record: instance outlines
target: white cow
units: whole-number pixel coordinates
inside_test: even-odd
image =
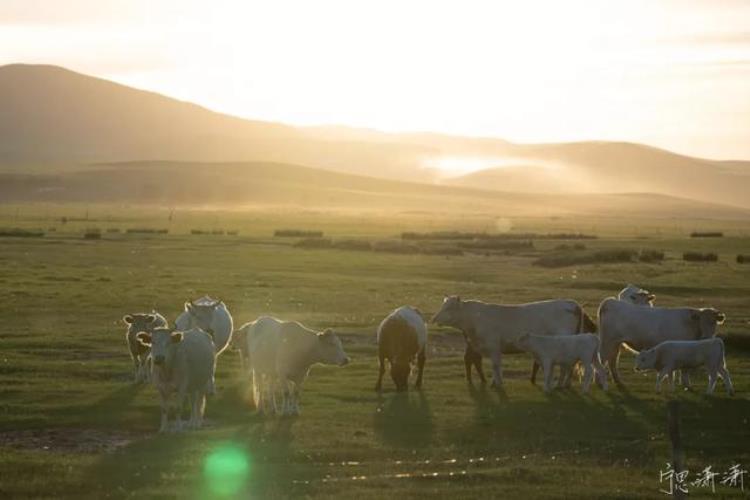
[[[634,351],[651,348],[664,341],[671,340],[695,340],[712,338],[716,333],[716,327],[724,321],[726,315],[713,309],[645,307],[608,297],[601,304],[599,310],[599,330],[602,360],[608,364],[616,383],[622,383],[617,368],[621,344]]]
[[[299,413],[299,397],[303,383],[312,365],[319,363],[342,366],[347,364],[349,360],[338,337],[329,329],[319,333],[309,329],[297,322],[283,321],[270,317],[260,317],[247,331],[247,362],[252,372],[254,389],[253,394],[256,407],[262,413],[278,413],[275,395],[277,389],[281,389],[283,396],[281,415],[295,415]]]
[[[653,302],[655,299],[655,295],[646,290],[634,285],[630,284],[618,293],[617,299],[639,305],[644,305],[653,306]]]
[[[584,367],[583,392],[588,393],[591,383],[596,376],[603,389],[607,391],[607,376],[599,357],[599,340],[596,335],[587,333],[572,335],[549,336],[543,335],[531,335],[527,333],[522,335],[516,340],[516,344],[519,348],[532,354],[537,362],[542,366],[544,377],[544,391],[549,392],[552,388],[553,369],[555,365],[559,365],[564,372],[569,372],[579,361]]]
[[[184,304],[184,312],[179,315],[175,322],[176,330],[185,331],[195,328],[199,328],[206,332],[212,337],[216,350],[217,356],[223,352],[230,343],[233,331],[233,319],[225,304],[221,301],[206,296]],[[212,372],[209,394],[215,394],[215,374]]]
[[[686,341],[664,341],[654,347],[642,351],[636,356],[635,365],[636,370],[654,369],[658,371],[656,385],[656,390],[661,391],[661,381],[669,375],[672,391],[675,387],[673,372],[676,370],[691,369],[703,366],[707,369],[709,378],[707,394],[713,394],[718,377],[722,378],[728,394],[733,395],[734,391],[730,376],[726,368],[724,343],[719,337],[709,339]]]
[[[441,310],[431,319],[434,323],[455,328],[465,332],[473,346],[481,355],[490,357],[493,369],[493,386],[498,387],[502,384],[502,351],[515,347],[515,342],[522,333],[528,332],[539,335],[570,335],[583,331],[585,313],[579,304],[571,300],[550,300],[517,305],[501,305],[472,300],[462,300],[458,295],[444,298]],[[532,373],[532,382],[534,382],[538,365],[535,361]]]
[[[415,384],[415,388],[421,388],[426,357],[425,351],[427,340],[427,328],[420,312],[415,308],[408,306],[402,306],[391,312],[380,324],[377,331],[379,374],[376,384],[376,391],[380,391],[382,387],[382,379],[385,372],[385,360],[389,360],[391,377],[398,391],[407,390],[408,380],[415,357],[417,362],[417,378]]]
[[[137,334],[141,332],[149,333],[155,328],[164,327],[168,326],[167,320],[161,315],[155,311],[151,313],[141,313],[129,314],[123,317],[123,320],[128,326],[126,333],[126,341],[134,366],[134,383],[149,382],[150,376],[149,360],[150,358],[150,349],[137,340]]]
[[[205,398],[215,365],[215,348],[211,337],[205,332],[197,328],[182,332],[167,328],[156,328],[150,333],[142,332],[137,335],[138,340],[151,348],[153,361],[152,380],[160,395],[161,417],[160,433],[168,430],[168,414],[171,405],[175,411],[175,430],[182,431],[182,422],[181,415],[184,402],[187,397],[191,405],[191,415],[188,424],[189,429],[201,427],[205,405]],[[175,402],[170,401],[175,395]]]

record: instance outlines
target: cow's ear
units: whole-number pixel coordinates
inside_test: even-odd
[[[150,324],[156,321],[156,316],[152,314],[151,314],[146,317],[146,323],[149,324]]]
[[[188,312],[190,312],[192,309],[192,304],[189,302],[185,302],[184,305],[184,310]]]
[[[146,332],[141,332],[136,335],[136,339],[137,339],[139,343],[147,347],[151,345],[152,339],[151,334],[150,334]]]
[[[182,341],[183,339],[183,332],[172,332],[170,336],[170,339],[172,343],[178,343]]]
[[[322,337],[330,337],[334,335],[334,331],[330,328],[326,328],[322,333]]]
[[[133,320],[133,319],[132,315],[126,315],[121,319],[127,324],[132,324]]]
[[[717,311],[716,316],[716,324],[719,325],[723,324],[726,319],[726,315],[724,313],[720,312]]]

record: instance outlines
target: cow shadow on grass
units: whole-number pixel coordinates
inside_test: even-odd
[[[432,441],[434,430],[432,412],[426,396],[422,391],[410,391],[408,392],[397,392],[385,395],[378,395],[378,402],[373,417],[373,425],[376,436],[383,442],[392,446],[412,448],[426,446]]]

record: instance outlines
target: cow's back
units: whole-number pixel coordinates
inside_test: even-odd
[[[246,340],[248,354],[251,360],[253,370],[263,373],[275,373],[275,361],[280,340],[280,330],[284,322],[276,318],[268,316],[263,316],[254,321],[247,331]]]
[[[612,298],[602,301],[599,311],[600,333],[603,342],[620,341],[625,342],[634,349],[640,350],[652,347],[663,341],[674,340],[692,340],[700,337],[700,331],[699,324],[692,316],[694,310],[690,308],[678,308],[646,307]]]
[[[421,316],[418,320],[400,308],[394,311],[385,318],[380,324],[377,331],[377,341],[379,351],[387,358],[391,359],[395,357],[408,359],[414,356],[425,346],[427,336]],[[421,328],[418,322],[422,323]]]
[[[538,335],[565,335],[579,332],[582,319],[582,308],[573,300],[548,300],[515,305],[483,304],[475,306],[474,316],[478,324],[477,332],[495,332],[506,342],[512,341],[520,335],[526,333]]]

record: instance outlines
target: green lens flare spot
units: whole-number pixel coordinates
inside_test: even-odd
[[[247,453],[241,448],[232,444],[220,446],[212,451],[207,457],[204,464],[204,476],[208,490],[218,497],[231,497],[240,492],[246,485],[250,470],[250,461]]]

